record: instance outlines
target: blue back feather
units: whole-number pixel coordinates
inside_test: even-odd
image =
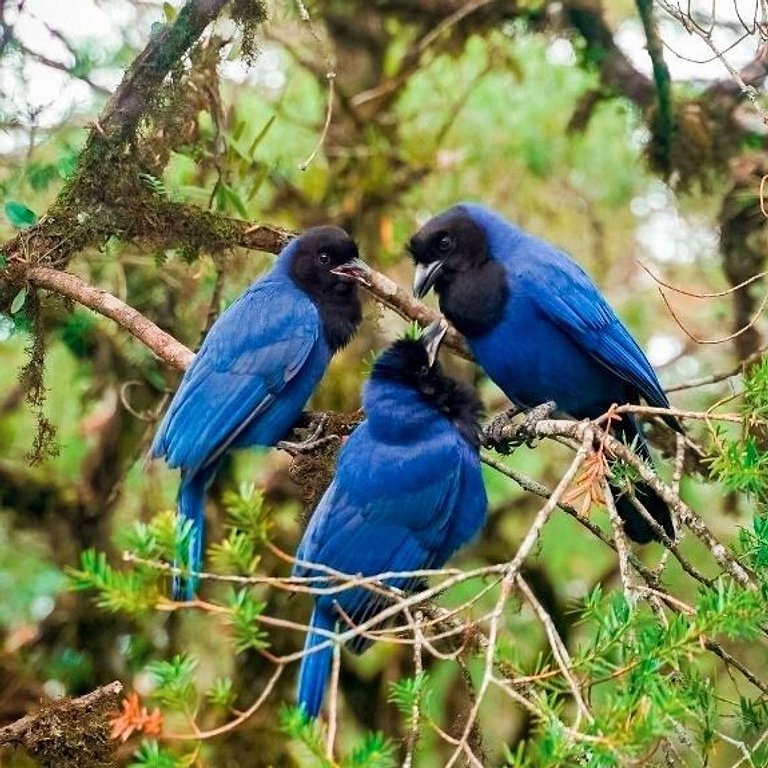
[[[669,403],[654,371],[644,353],[584,270],[565,253],[506,221],[503,217],[477,204],[467,203],[461,206],[486,233],[491,255],[505,266],[510,286],[510,297],[501,323],[471,345],[480,363],[510,398],[527,407],[553,399],[565,411],[578,418],[596,416],[613,402],[626,402],[627,387],[634,389],[652,406],[668,407]]]

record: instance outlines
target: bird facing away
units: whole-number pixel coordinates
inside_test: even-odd
[[[411,240],[408,246],[415,260],[414,293],[421,298],[434,286],[443,313],[465,337],[475,358],[489,376],[518,407],[531,408],[552,400],[559,411],[578,419],[599,417],[614,403],[638,403],[641,397],[651,406],[669,408],[669,402],[646,356],[583,269],[564,253],[506,221],[502,216],[477,204],[458,204],[430,220]],[[628,537],[642,544],[658,537],[627,496],[616,491],[617,509]],[[674,525],[667,505],[645,484],[635,484],[636,498],[673,539]],[[635,441],[637,453],[648,461],[650,454],[636,419],[625,413],[615,430],[628,443]],[[671,428],[682,431],[677,419],[664,417]]]
[[[202,561],[205,495],[224,453],[236,448],[273,445],[287,434],[325,371],[333,354],[353,337],[362,315],[353,274],[364,268],[354,241],[340,228],[326,226],[313,228],[290,242],[279,255],[273,268],[254,283],[217,318],[184,376],[152,443],[150,457],[164,457],[170,467],[181,469],[181,484],[178,497],[178,530],[186,532],[188,551],[182,560],[191,572],[199,572]],[[173,577],[173,599],[192,599],[198,582],[194,575],[185,580]]]
[[[364,388],[363,403],[366,418],[345,443],[339,455],[335,478],[322,498],[306,530],[296,556],[295,576],[316,577],[315,587],[328,586],[327,571],[311,567],[310,562],[348,574],[371,576],[387,572],[408,572],[441,567],[453,553],[475,535],[485,519],[487,501],[479,464],[481,402],[473,391],[443,374],[435,356],[448,325],[442,320],[428,327],[419,340],[398,340],[380,355]],[[333,633],[350,629],[348,619],[356,626],[366,622],[391,603],[386,597],[361,585],[328,594],[316,594],[299,677],[298,704],[309,717],[316,718],[321,708],[332,657]],[[419,582],[411,576],[386,578],[386,585],[408,591]],[[359,634],[346,643],[352,652],[361,653],[372,642]]]

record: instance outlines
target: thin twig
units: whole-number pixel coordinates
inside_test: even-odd
[[[518,574],[516,578],[516,584],[544,627],[554,657],[560,669],[570,688],[577,706],[578,715],[573,727],[578,730],[582,716],[590,724],[594,723],[594,718],[584,700],[579,683],[575,678],[572,672],[573,663],[564,644],[557,631],[550,615],[538,600],[526,581]]]
[[[205,740],[217,737],[235,729],[252,717],[260,708],[273,690],[286,666],[278,663],[275,670],[260,695],[249,708],[238,715],[238,717],[216,728],[206,731],[199,731],[187,734],[169,733],[163,733],[162,738],[166,740]]]
[[[341,650],[340,643],[335,643],[333,647],[330,683],[328,724],[326,746],[326,757],[332,764],[334,761],[334,747],[336,735],[338,715],[338,701],[340,670]]]

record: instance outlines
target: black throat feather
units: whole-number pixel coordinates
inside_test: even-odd
[[[454,275],[449,272],[439,277],[435,285],[439,298],[440,307],[443,313],[462,334],[468,337],[479,336],[489,331],[501,320],[510,291],[505,270],[502,264],[495,260],[489,260],[480,266],[471,268],[460,274]]]
[[[327,343],[333,353],[348,343],[355,334],[362,318],[362,311],[356,285],[347,283],[339,283],[333,291],[324,293],[320,296],[312,297],[319,311],[324,334]]]

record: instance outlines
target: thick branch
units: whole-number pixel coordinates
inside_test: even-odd
[[[663,55],[663,45],[653,15],[653,0],[635,0],[647,40],[647,49],[652,62],[657,101],[657,111],[655,125],[656,140],[658,147],[658,155],[667,171],[670,171],[670,156],[671,135],[674,128],[674,123],[671,86],[671,76]]]
[[[104,290],[92,286],[73,274],[46,267],[35,267],[27,272],[26,277],[34,285],[53,291],[69,298],[113,320],[133,335],[173,368],[184,370],[192,360],[194,353],[139,312]]]
[[[644,110],[651,106],[654,100],[654,88],[652,83],[643,73],[639,72],[615,42],[612,31],[604,19],[602,6],[599,0],[570,0],[565,5],[565,14],[568,21],[584,39],[590,56],[598,65],[602,82],[616,92],[622,94]]]
[[[68,735],[67,727],[83,718],[87,718],[88,723],[94,732],[107,723],[108,712],[118,709],[119,699],[124,687],[118,680],[76,699],[57,702],[0,729],[0,747],[9,746],[21,746],[36,754],[40,750],[42,742],[49,742],[54,736],[52,722],[60,722],[64,727],[60,729],[62,741]]]
[[[425,326],[441,317],[440,313],[423,304],[402,288],[390,278],[383,274],[371,269],[364,277],[359,278],[359,282],[370,295],[408,321],[416,320],[420,325]],[[468,360],[473,359],[461,335],[451,327],[445,337],[444,345],[458,355]]]
[[[125,139],[132,135],[142,115],[148,111],[160,85],[173,66],[198,39],[208,24],[214,21],[229,0],[189,0],[179,12],[172,24],[166,25],[157,33],[152,36],[149,42],[127,71],[120,85],[101,113],[98,122],[100,129],[110,137]],[[93,130],[90,139],[98,135],[97,129]]]
[[[92,286],[77,276],[49,267],[28,266],[37,262],[38,253],[28,251],[31,241],[27,240],[23,265],[18,259],[13,263],[21,272],[20,278],[40,287],[63,295],[113,320],[133,335],[173,368],[183,371],[193,358],[193,353],[139,312],[106,291]],[[286,230],[264,224],[242,221],[199,210],[193,206],[174,204],[175,231],[186,232],[194,230],[202,241],[219,244],[222,248],[239,246],[244,248],[277,254],[296,234]],[[360,281],[361,286],[374,298],[407,320],[414,320],[425,326],[440,317],[439,313],[423,304],[387,276],[372,269]],[[449,349],[468,360],[472,358],[462,337],[451,327],[444,343]],[[44,237],[35,241],[43,249],[48,244]],[[6,252],[14,253],[13,239],[6,247]]]

